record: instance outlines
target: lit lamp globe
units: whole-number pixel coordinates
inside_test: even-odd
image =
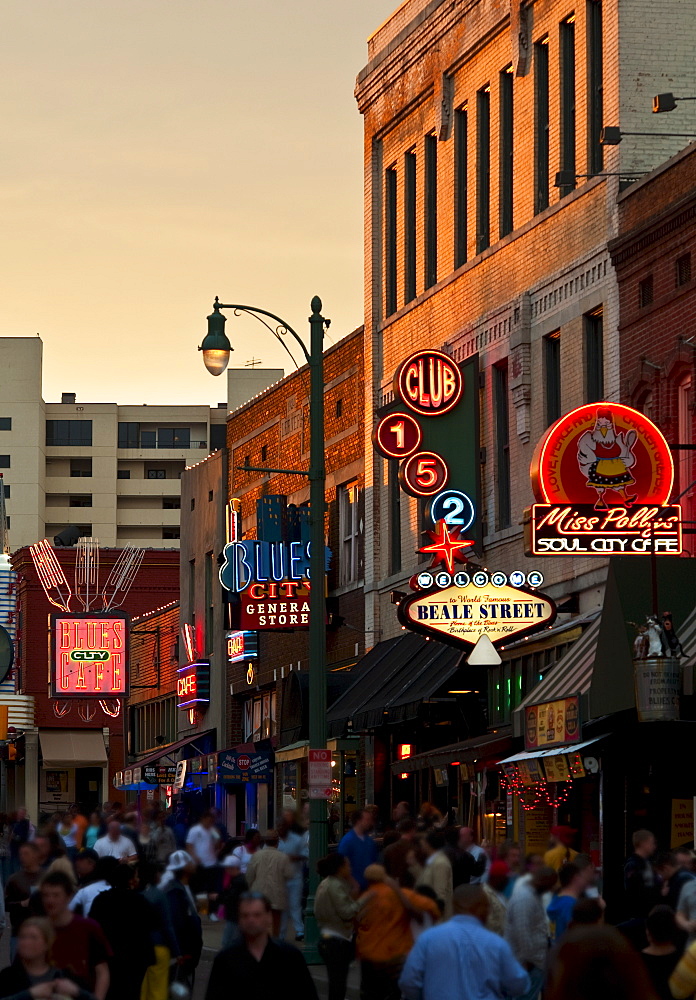
[[[215,304],[213,313],[207,317],[208,332],[199,349],[203,354],[204,363],[209,373],[215,376],[221,375],[228,365],[230,354],[233,349],[225,333],[226,318]]]

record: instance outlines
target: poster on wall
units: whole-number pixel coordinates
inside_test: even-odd
[[[75,776],[74,769],[42,769],[40,771],[40,804],[42,809],[53,812],[57,806],[67,806],[75,802]]]
[[[580,735],[580,696],[572,696],[567,698],[525,707],[525,750],[531,750],[559,745],[576,743]]]

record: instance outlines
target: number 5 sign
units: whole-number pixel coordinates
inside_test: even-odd
[[[402,489],[407,493],[415,497],[425,497],[432,496],[440,492],[449,480],[449,469],[441,456],[433,452],[422,451],[415,454],[403,462],[399,470],[399,478]]]

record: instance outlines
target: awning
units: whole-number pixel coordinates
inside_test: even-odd
[[[564,754],[572,754],[582,750],[586,747],[596,743],[606,737],[602,736],[576,744],[568,745],[562,745],[551,748],[532,751],[523,751],[499,761],[498,764],[505,764],[537,758],[549,757]]]
[[[457,763],[474,764],[481,761],[483,768],[488,761],[497,764],[497,758],[509,748],[512,738],[512,727],[500,727],[495,733],[486,733],[469,740],[423,752],[392,763],[391,768],[394,773],[405,773],[435,767],[443,767]]]
[[[54,769],[93,766],[104,767],[107,763],[107,755],[102,730],[66,730],[40,730],[39,735],[44,769]]]
[[[696,607],[676,631],[684,652],[684,658],[682,659],[684,695],[693,695],[693,669],[696,664]]]
[[[542,681],[533,688],[513,713],[513,721],[515,735],[522,735],[524,728],[525,707],[558,700],[578,694],[585,694],[589,691],[592,679],[601,623],[601,617],[590,625],[584,633],[549,671]]]
[[[202,740],[206,737],[215,732],[214,728],[204,731],[195,733],[159,749],[145,757],[133,761],[128,767],[138,768],[148,764],[155,763],[175,753],[183,747]],[[200,750],[198,755],[205,755],[206,751]]]
[[[328,712],[329,736],[341,735],[350,720],[354,731],[366,730],[387,723],[394,724],[416,718],[423,701],[432,696],[456,671],[466,654],[443,644],[425,639],[411,632],[406,632],[401,636],[378,643],[353,669],[354,683],[334,704]]]

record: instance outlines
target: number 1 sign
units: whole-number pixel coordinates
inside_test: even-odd
[[[422,433],[420,426],[413,415],[403,412],[396,412],[384,417],[375,428],[372,435],[374,448],[386,458],[402,459],[407,457],[417,450],[421,443]]]

